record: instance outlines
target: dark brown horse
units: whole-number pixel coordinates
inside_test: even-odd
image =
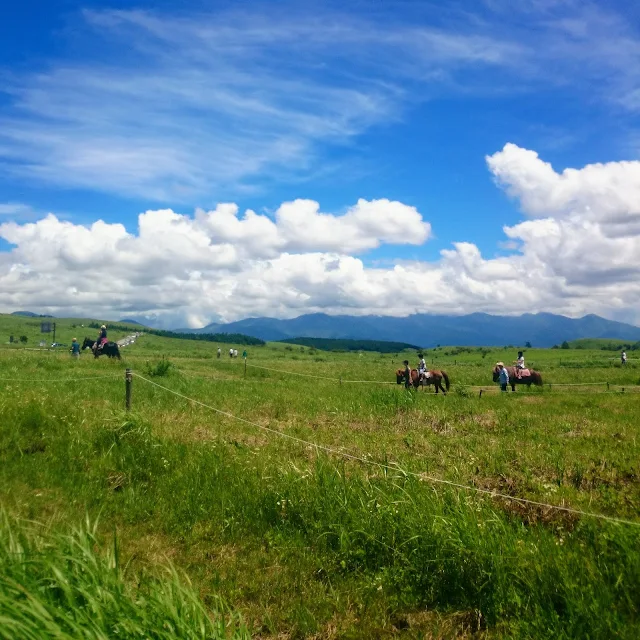
[[[444,395],[450,388],[450,381],[446,372],[441,370],[429,370],[429,378],[421,377],[416,369],[411,369],[411,383],[414,388],[417,389],[421,386],[427,386],[434,385],[436,394],[441,390]],[[404,369],[398,369],[396,372],[396,378],[397,384],[403,384],[405,380],[405,373]],[[444,380],[446,388],[442,385],[443,379]]]
[[[86,336],[82,345],[82,350],[88,348],[92,349],[94,354],[95,358],[97,358],[101,355],[106,355],[110,358],[114,357],[121,360],[118,344],[114,342],[108,342],[104,344],[102,348],[98,349],[94,349],[95,341],[87,337]]]
[[[531,384],[538,386],[542,386],[543,384],[542,378],[540,373],[532,369],[528,369],[529,375],[523,375],[519,378],[516,374],[516,368],[512,366],[505,367],[509,376],[509,384],[514,392],[516,384],[525,384],[530,388]],[[500,368],[496,365],[493,369],[493,382],[499,382],[499,376]]]

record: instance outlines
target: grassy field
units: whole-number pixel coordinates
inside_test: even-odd
[[[416,363],[416,354],[331,353],[279,344],[248,348],[248,363],[225,356],[231,345],[221,345],[223,358],[216,358],[217,344],[144,336],[123,351],[122,363],[85,356],[74,362],[65,351],[30,351],[7,345],[9,333],[28,336],[27,347],[39,339],[39,320],[1,316],[0,327],[0,575],[0,639],[85,637],[152,638],[371,638],[375,637],[592,638],[637,638],[640,634],[640,527],[477,493],[474,488],[640,523],[639,365],[632,357],[623,369],[614,353],[598,350],[527,350],[528,363],[543,372],[544,388],[497,394],[490,376],[495,360],[513,361],[515,351],[443,348],[427,352],[428,364],[448,371],[453,385],[447,398],[428,392],[409,392],[395,384],[394,372],[406,357]],[[60,321],[56,340],[69,343],[87,321]],[[133,369],[132,411],[124,412],[124,368]],[[437,480],[468,486],[466,491]]]

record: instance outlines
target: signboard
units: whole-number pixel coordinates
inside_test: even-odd
[[[41,333],[50,333],[51,331],[51,322],[41,322]]]

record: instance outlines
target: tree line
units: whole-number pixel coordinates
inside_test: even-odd
[[[200,333],[178,332],[167,330],[153,329],[140,325],[139,330],[152,335],[162,337],[209,342],[254,346],[263,346],[267,343],[261,339],[237,333]],[[118,331],[132,331],[137,329],[129,325],[114,324],[110,323],[108,328]],[[92,322],[88,326],[92,328],[100,328],[101,324],[97,322]]]
[[[409,349],[419,350],[419,347],[408,343],[376,340],[342,339],[299,337],[281,341],[291,344],[309,347],[326,351],[344,351],[348,352],[357,351],[369,351],[383,353],[395,353]]]

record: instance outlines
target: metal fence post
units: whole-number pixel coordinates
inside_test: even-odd
[[[128,368],[125,371],[125,399],[126,409],[128,412],[131,408],[131,400],[132,378],[132,370]]]

